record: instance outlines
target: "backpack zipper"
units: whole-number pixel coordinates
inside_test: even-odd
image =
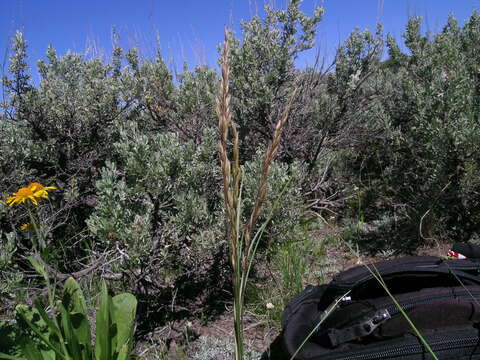
[[[404,358],[404,356],[418,355],[422,355],[427,353],[422,344],[416,338],[409,344],[404,344],[396,346],[394,344],[390,345],[386,345],[377,349],[373,348],[368,350],[368,353],[358,354],[360,349],[356,351],[354,350],[345,352],[342,354],[337,352],[337,353],[326,354],[319,357],[312,358],[309,360],[370,360],[396,358]],[[469,335],[452,339],[451,336],[445,335],[441,336],[437,335],[426,336],[425,338],[434,353],[441,351],[451,351],[460,348],[474,347],[473,351],[480,341],[478,335],[472,335],[470,330]]]
[[[463,271],[461,272],[475,271],[480,272],[480,263],[473,263],[469,261],[447,260],[443,260],[439,258],[438,260],[429,259],[426,261],[416,261],[414,260],[400,264],[395,264],[390,267],[380,268],[376,267],[382,275],[387,274],[394,268],[396,273],[404,271],[409,272],[428,272],[429,269],[444,269],[450,271]],[[351,286],[373,278],[372,274],[365,268],[365,272],[355,275],[348,279],[339,279],[341,280],[334,279],[334,282],[339,281],[346,284],[344,286]],[[379,266],[379,264],[369,264],[372,265]],[[338,286],[339,284],[334,284]]]
[[[426,304],[433,301],[443,299],[471,299],[471,295],[475,297],[480,296],[480,292],[476,291],[463,291],[455,293],[449,292],[442,295],[438,295],[433,297],[424,297],[419,299],[399,301],[401,308],[406,311],[413,309],[417,306],[422,304]],[[376,315],[377,316],[379,311],[385,311],[389,318],[385,318],[376,326],[369,328],[373,329],[367,333],[365,336],[369,334],[382,323],[401,313],[398,307],[393,303],[383,303],[385,304],[375,305],[376,309],[363,314],[362,319],[368,318],[370,317],[372,321]],[[364,326],[365,324],[352,321],[351,326],[342,326],[339,330],[340,332],[346,328],[351,328],[356,324]],[[321,335],[325,334],[325,329],[321,328],[317,330],[317,334]]]
[[[470,293],[466,292],[458,294],[453,294],[451,293],[433,297],[413,300],[405,300],[400,303],[400,306],[405,310],[409,310],[413,308],[418,305],[430,302],[437,300],[446,298],[466,300],[471,299],[470,294],[477,300],[477,296],[480,296],[480,292],[470,291]],[[379,305],[379,308],[385,308],[389,312],[392,317],[401,312],[395,304],[391,304],[384,307]],[[475,301],[474,299],[471,300]]]

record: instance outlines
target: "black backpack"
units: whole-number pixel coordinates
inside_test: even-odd
[[[379,274],[387,288],[424,338],[438,359],[480,359],[480,263],[472,260],[447,260],[437,257],[422,256],[401,258],[369,265],[369,269],[364,265],[340,273],[329,285],[309,286],[288,304],[284,311],[282,332],[261,358],[276,360],[290,359],[294,353],[297,360],[315,360],[426,359],[433,359],[397,306],[373,274]]]

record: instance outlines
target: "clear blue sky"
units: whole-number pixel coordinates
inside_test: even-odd
[[[36,60],[44,57],[47,46],[52,43],[60,56],[68,51],[83,52],[87,49],[109,56],[111,49],[111,39],[112,27],[116,27],[121,36],[121,44],[126,47],[138,45],[146,56],[153,55],[155,48],[155,33],[159,33],[162,52],[165,58],[171,57],[180,68],[185,60],[190,65],[203,64],[216,65],[217,54],[216,45],[222,41],[224,25],[229,25],[239,33],[240,20],[248,20],[252,15],[261,14],[265,0],[55,0],[0,0],[0,49],[2,53],[2,64],[9,39],[17,30],[23,30],[29,45],[29,63],[35,67]],[[422,16],[424,20],[424,30],[439,32],[445,23],[449,13],[453,13],[462,24],[480,4],[480,0],[303,0],[302,11],[311,13],[315,5],[323,5],[326,12],[318,30],[317,47],[322,55],[332,60],[336,48],[355,27],[374,29],[377,19],[383,24],[385,32],[390,32],[399,40],[409,16]],[[297,65],[301,67],[313,63],[316,50],[304,55],[297,60]],[[284,8],[286,0],[272,1],[277,7]]]

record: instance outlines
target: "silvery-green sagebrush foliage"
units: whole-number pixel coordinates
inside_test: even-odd
[[[217,135],[210,129],[203,134],[201,145],[196,145],[194,141],[182,142],[175,133],[143,134],[134,123],[128,123],[120,132],[120,141],[114,144],[116,163],[110,162],[102,170],[100,180],[96,183],[98,199],[95,211],[87,222],[90,229],[106,247],[117,244],[130,255],[129,266],[133,268],[148,264],[147,259],[162,261],[162,266],[180,274],[192,272],[196,275],[207,270],[216,255],[224,247],[220,184],[221,178],[216,160]],[[266,206],[267,211],[273,207],[273,203],[286,185],[287,187],[282,205],[276,209],[275,220],[267,230],[271,238],[280,241],[296,228],[296,220],[301,216],[302,206],[299,186],[300,172],[299,166],[288,167],[281,164],[274,164],[272,172],[273,185]],[[245,163],[246,180],[243,186],[248,199],[253,199],[261,170],[263,157],[259,154],[254,162]],[[246,202],[245,207],[250,209],[254,204]]]
[[[143,134],[134,123],[128,123],[120,130],[120,139],[114,146],[117,163],[109,162],[102,170],[100,179],[97,183],[98,201],[95,211],[87,222],[91,231],[105,244],[119,243],[131,255],[131,259],[138,267],[147,257],[161,254],[171,261],[167,266],[193,263],[202,264],[201,248],[214,249],[221,233],[217,225],[219,214],[219,193],[217,185],[219,177],[215,159],[216,154],[214,136],[211,132],[204,134],[202,145],[198,148],[193,142],[183,143],[175,133]],[[185,249],[192,249],[191,254],[182,254]]]
[[[317,25],[321,19],[323,12],[322,7],[317,7],[310,18],[300,10],[301,0],[294,0],[289,2],[286,10],[276,10],[265,6],[266,18],[255,16],[251,21],[242,23],[242,40],[234,38],[234,34],[230,34],[231,48],[231,89],[234,119],[238,126],[243,158],[251,159],[260,146],[264,146],[271,140],[272,128],[285,104],[294,88],[295,73],[294,62],[298,54],[313,47]]]
[[[175,80],[159,52],[153,59],[143,59],[137,49],[123,50],[115,43],[110,61],[81,54],[69,53],[59,57],[53,47],[49,47],[45,59],[38,62],[40,83],[32,86],[26,63],[27,49],[25,38],[18,32],[13,42],[9,74],[3,78],[6,105],[0,126],[0,157],[2,194],[6,195],[25,182],[38,181],[56,185],[60,190],[44,205],[51,207],[50,229],[47,245],[53,266],[63,272],[79,271],[103,253],[113,255],[106,269],[107,273],[115,275],[147,266],[150,275],[163,268],[171,282],[176,280],[176,275],[186,274],[201,282],[200,270],[207,272],[214,254],[222,255],[221,190],[217,159],[216,119],[214,109],[218,75],[216,71],[207,67],[187,68]],[[261,65],[258,81],[269,88],[268,92],[239,93],[238,106],[249,109],[249,97],[268,95],[267,105],[275,110],[283,106],[282,97],[271,97],[285,85],[292,82],[293,60],[296,54],[312,45],[312,31],[321,14],[318,10],[311,19],[298,11],[299,1],[293,1],[286,11],[269,10],[268,26],[257,18],[244,24],[245,40],[236,53],[236,76],[240,79],[235,85],[238,89],[254,85],[247,76],[253,67],[241,67],[241,57],[245,55],[253,62]],[[280,163],[274,166],[276,181],[264,213],[287,182],[289,187],[285,193],[285,207],[280,206],[275,222],[269,227],[266,243],[288,237],[288,231],[295,231],[296,220],[302,213],[300,162],[292,161],[290,165]],[[28,249],[28,236],[18,230],[25,220],[17,211],[1,207],[2,242],[6,241],[6,233],[14,233],[21,249]],[[246,180],[244,192],[253,196],[262,160],[256,153],[266,142],[250,142],[252,152],[245,158]],[[254,47],[264,44],[266,39],[270,48],[255,54]],[[240,110],[239,125],[246,119]],[[268,72],[279,74],[281,81]],[[226,261],[219,265],[226,270]]]
[[[28,79],[20,66],[11,66],[12,79],[5,79],[4,85],[8,92],[6,115],[6,122],[2,129],[2,139],[14,132],[11,146],[18,154],[14,157],[9,159],[2,156],[6,188],[1,190],[6,192],[22,183],[35,179],[41,181],[54,183],[64,189],[68,189],[70,185],[75,186],[82,198],[71,197],[59,203],[62,209],[57,215],[58,228],[53,233],[52,240],[67,245],[64,241],[82,230],[83,222],[90,211],[96,174],[111,151],[111,141],[118,135],[117,122],[124,117],[124,106],[120,87],[116,79],[111,76],[112,67],[98,59],[87,60],[81,55],[69,53],[63,57],[58,57],[51,46],[47,52],[47,62],[39,61],[38,68],[41,78],[40,84],[36,87],[23,84]],[[12,64],[26,58],[24,52],[16,50],[11,59]],[[26,47],[25,40],[17,34],[14,49]],[[11,219],[11,230],[15,230],[18,224],[15,215]]]
[[[294,61],[301,52],[311,48],[323,10],[317,8],[310,17],[300,11],[300,0],[294,0],[283,11],[267,8],[265,18],[256,17],[242,24],[242,34],[230,33],[232,111],[241,136],[241,162],[245,169],[244,198],[249,199],[254,192],[262,160],[259,155],[270,139],[272,127],[294,86],[299,88],[278,154],[279,161],[272,166],[273,180],[264,214],[286,183],[288,189],[267,231],[264,245],[294,237],[305,208],[338,218],[355,217],[374,226],[365,245],[374,251],[388,247],[399,250],[415,247],[431,237],[443,236],[453,240],[467,240],[478,235],[480,199],[479,117],[480,106],[479,67],[480,16],[476,13],[461,27],[452,17],[440,34],[423,34],[420,19],[410,19],[404,37],[407,48],[404,52],[390,36],[384,36],[380,27],[375,32],[355,30],[337,51],[334,66],[324,71],[317,67],[295,70]],[[152,270],[165,269],[170,281],[208,269],[215,254],[222,254],[221,190],[217,161],[215,99],[219,74],[209,67],[186,68],[174,77],[159,51],[151,60],[143,58],[138,49],[123,50],[115,42],[110,61],[73,52],[59,57],[53,47],[48,48],[45,60],[37,62],[41,81],[33,86],[27,65],[28,45],[20,32],[13,38],[8,73],[2,78],[3,94],[0,127],[0,177],[2,198],[23,184],[34,181],[57,185],[61,190],[51,197],[48,244],[54,266],[64,272],[80,270],[102,252],[112,254],[116,261],[108,265],[112,273],[138,269],[144,259],[155,257]],[[15,235],[16,246],[7,260],[21,265],[19,253],[28,249],[29,237],[18,229],[27,220],[18,210],[0,206],[1,247],[10,249],[6,233]]]
[[[374,223],[378,222],[379,238],[368,237],[365,245],[376,251],[386,245],[394,249],[411,249],[433,236],[443,236],[455,241],[466,241],[479,232],[479,159],[478,155],[479,127],[478,48],[476,44],[480,38],[480,16],[475,12],[462,28],[451,16],[441,33],[433,35],[421,33],[421,18],[412,18],[408,23],[404,37],[408,52],[403,52],[391,36],[387,36],[388,59],[376,65],[375,74],[361,87],[367,89],[374,80],[381,84],[375,97],[365,98],[367,111],[362,117],[369,118],[375,131],[355,148],[357,152],[346,157],[345,166],[347,177],[351,176],[358,188],[350,203],[353,207],[352,212],[360,211],[363,219]]]
[[[172,129],[183,139],[193,140],[197,144],[201,143],[203,134],[206,129],[211,129],[216,127],[217,119],[215,113],[215,99],[217,91],[218,80],[218,76],[216,71],[205,66],[198,66],[192,71],[185,68],[183,73],[178,75],[178,90],[175,97],[176,113],[172,125]]]
[[[420,29],[420,19],[410,19],[404,36],[410,55],[402,53],[392,38],[388,40],[390,59],[385,69],[390,79],[390,88],[384,101],[386,111],[389,115],[388,126],[385,130],[385,141],[382,145],[382,157],[383,177],[389,192],[398,204],[404,206],[407,215],[414,223],[418,234],[421,219],[423,236],[430,236],[441,231],[454,240],[461,241],[468,240],[479,228],[479,195],[478,190],[480,185],[478,168],[480,159],[478,155],[479,133],[479,102],[478,71],[479,67],[477,43],[480,38],[480,16],[475,12],[462,29],[452,16],[442,32],[433,36],[422,35]]]

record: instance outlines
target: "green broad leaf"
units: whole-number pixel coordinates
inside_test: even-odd
[[[19,357],[21,353],[20,350],[21,328],[17,322],[4,322],[0,321],[0,350],[2,351],[0,354],[0,359],[2,359],[2,356]]]
[[[27,341],[27,342],[22,344],[22,348],[25,358],[21,359],[34,360],[54,360],[58,359],[54,351],[50,349],[39,348],[38,345],[31,341]],[[62,357],[59,358],[62,359]]]
[[[45,268],[45,264],[40,261],[38,261],[35,257],[31,256],[28,256],[27,258],[31,264],[37,272],[37,273],[41,275],[45,278],[47,275]]]
[[[75,360],[82,360],[81,352],[79,343],[73,328],[71,319],[69,313],[60,301],[57,306],[60,312],[61,316],[61,324],[64,336],[65,344],[69,354]]]
[[[23,359],[21,357],[17,357],[5,354],[1,352],[0,353],[0,359],[15,360]]]
[[[56,360],[57,358],[54,351],[52,350],[40,350],[42,358],[42,360]]]
[[[90,326],[88,321],[86,304],[82,290],[74,278],[71,277],[67,279],[64,285],[62,302],[69,314],[73,332],[74,332],[76,339],[83,349],[81,358],[84,360],[90,360],[92,357],[92,344]]]
[[[23,351],[24,354],[26,359],[29,360],[43,360],[42,354],[41,353],[35,346],[30,343],[26,343],[24,346]]]
[[[66,308],[70,312],[75,312],[80,313],[87,316],[87,309],[86,304],[83,293],[80,287],[76,281],[73,277],[69,277],[64,284],[63,295],[62,301]]]
[[[113,297],[112,301],[113,305],[112,317],[112,321],[116,326],[116,332],[114,341],[116,353],[120,353],[120,351],[126,344],[128,353],[132,345],[132,341],[137,305],[137,301],[134,295],[127,293],[123,293]]]
[[[130,346],[129,344],[125,344],[119,349],[118,354],[116,359],[119,360],[126,360],[129,358],[130,352]]]
[[[112,303],[111,297],[108,294],[107,289],[105,281],[103,281],[101,290],[100,299],[100,303],[99,308],[96,315],[96,335],[95,354],[96,360],[111,360],[112,356],[112,347],[111,340],[112,334],[111,332],[112,328],[110,313],[111,313]]]
[[[38,313],[42,320],[41,326],[47,328],[49,335],[48,335],[51,342],[54,342],[58,349],[63,353],[64,347],[62,343],[63,336],[59,328],[57,322],[49,318],[44,309],[44,307],[40,299],[36,298],[34,302],[35,306],[34,310]]]
[[[53,341],[54,337],[50,336],[52,333],[55,334],[61,333],[55,325],[46,315],[42,307],[31,308],[25,305],[17,305],[16,310],[17,313],[21,318],[35,334],[38,338],[41,341],[58,355],[61,360],[65,358],[61,344],[57,341]]]
[[[70,317],[73,328],[73,330],[76,335],[76,337],[81,349],[81,360],[92,360],[93,349],[93,345],[92,345],[90,333],[88,335],[90,342],[84,342],[86,337],[81,331],[85,331],[81,325],[85,322],[88,324],[88,318],[82,314],[78,313],[70,313]],[[90,326],[88,325],[88,331],[90,331]]]

